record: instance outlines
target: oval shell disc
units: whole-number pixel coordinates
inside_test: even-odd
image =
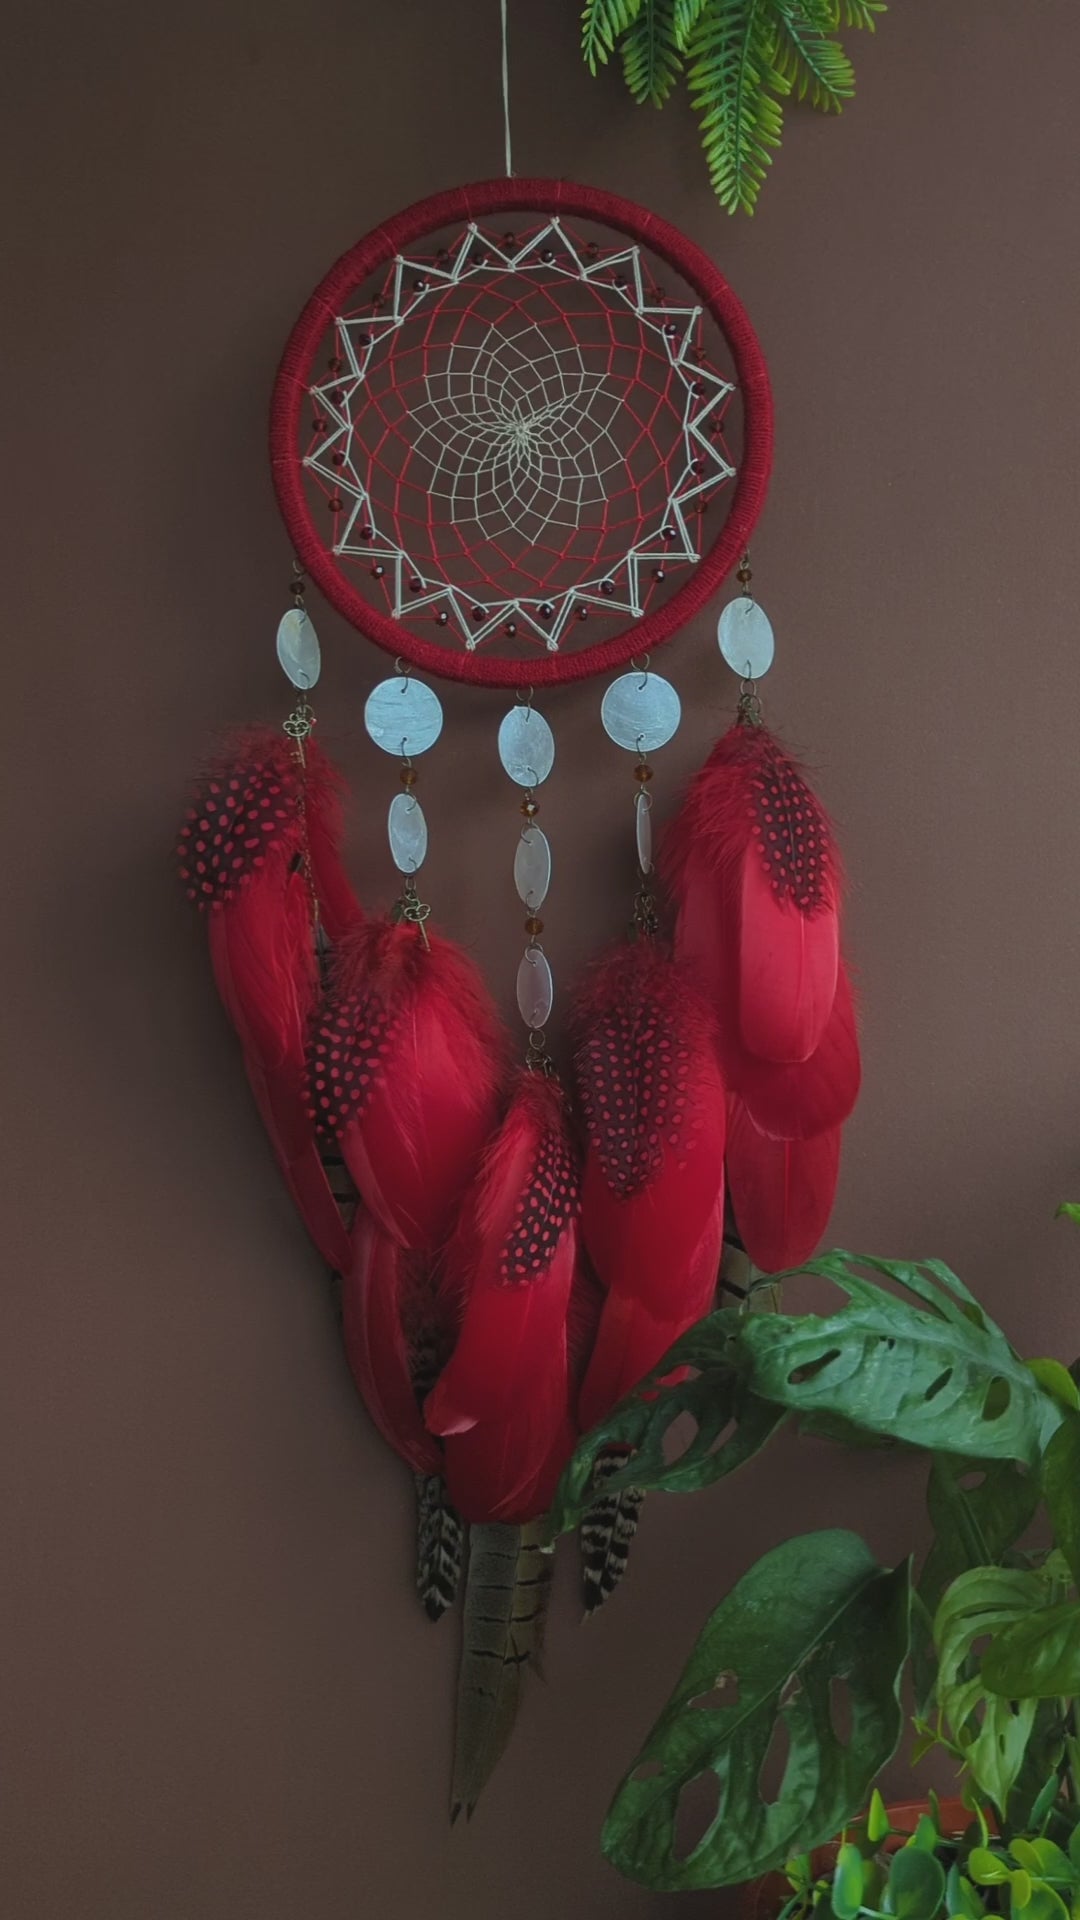
[[[543,1027],[549,1018],[553,1003],[554,985],[551,967],[541,949],[534,946],[526,950],[519,965],[516,986],[517,1005],[522,1019],[526,1026],[535,1031]]]
[[[739,596],[723,608],[718,621],[717,636],[721,653],[727,664],[744,679],[761,679],[774,662],[775,642],[771,623],[761,607],[750,596]]]
[[[319,644],[314,626],[305,608],[293,606],[283,615],[278,625],[276,643],[277,656],[282,669],[293,685],[302,690],[309,690],[317,684],[321,669],[321,657]]]
[[[661,676],[640,669],[623,675],[610,684],[604,696],[601,709],[602,723],[609,736],[615,743],[629,751],[649,753],[668,743],[677,731],[681,717],[681,705],[678,694],[670,682]]]
[[[384,751],[397,757],[413,757],[429,749],[439,737],[443,723],[443,709],[437,695],[424,683],[404,675],[381,682],[373,689],[365,704],[364,723],[371,740]]]
[[[388,815],[388,836],[392,858],[399,872],[408,875],[416,873],[424,863],[428,846],[428,834],[425,816],[419,803],[413,794],[404,792],[395,796],[391,802]]]
[[[543,904],[550,885],[552,866],[550,846],[546,836],[537,825],[530,825],[521,831],[514,861],[514,881],[519,898],[530,913],[536,913]]]
[[[530,706],[516,705],[505,716],[499,727],[498,740],[499,756],[504,769],[511,779],[525,788],[532,788],[541,784],[551,772],[555,755],[555,742],[551,729],[543,716]]]

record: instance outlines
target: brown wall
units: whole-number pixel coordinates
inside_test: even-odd
[[[429,1629],[408,1594],[409,1484],[358,1408],[342,1362],[320,1272],[279,1191],[168,855],[190,768],[219,723],[282,710],[271,644],[290,559],[268,486],[263,423],[274,360],[303,295],[342,247],[383,214],[443,185],[496,171],[500,161],[495,0],[374,6],[373,0],[117,0],[97,8],[59,0],[8,9],[4,113],[11,226],[0,328],[14,443],[4,524],[6,879],[4,1396],[2,1913],[14,1920],[548,1920],[621,1920],[677,1910],[610,1874],[595,1841],[606,1798],[708,1609],[740,1566],[791,1528],[854,1517],[883,1553],[904,1551],[918,1523],[920,1491],[909,1470],[778,1448],[738,1485],[690,1503],[652,1502],[629,1586],[605,1618],[582,1632],[567,1563],[550,1638],[550,1673],[470,1831],[446,1830],[454,1626]],[[1050,1217],[1063,1192],[1079,1197],[1077,443],[1080,196],[1075,93],[1080,23],[1073,0],[901,0],[859,54],[860,100],[839,125],[797,115],[755,222],[730,222],[712,204],[685,117],[634,110],[611,74],[594,86],[577,66],[571,0],[514,0],[514,120],[520,167],[584,177],[654,204],[714,253],[753,313],[775,375],[780,450],[771,502],[754,549],[758,584],[781,635],[769,715],[816,764],[855,878],[849,925],[865,1003],[866,1090],[851,1133],[833,1232],[839,1243],[948,1256],[1029,1351],[1076,1351],[1078,1247]],[[511,812],[492,746],[500,696],[450,693],[446,743],[424,770],[435,823],[430,894],[505,993],[519,933],[506,871]],[[599,749],[596,685],[549,699],[561,751],[545,812],[560,860],[548,939],[561,984],[621,921],[626,769]],[[322,609],[324,734],[350,771],[356,879],[372,902],[390,890],[381,830],[388,775],[363,737],[359,709],[381,661]],[[704,617],[669,656],[689,714],[658,783],[663,807],[724,722],[733,701]]]

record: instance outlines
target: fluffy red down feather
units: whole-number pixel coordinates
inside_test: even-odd
[[[522,1522],[545,1511],[577,1435],[571,1408],[574,1370],[570,1326],[578,1290],[578,1179],[561,1090],[554,1080],[523,1070],[517,1080],[509,1110],[468,1196],[446,1256],[447,1285],[465,1300],[461,1330],[454,1352],[426,1404],[427,1427],[444,1438],[446,1476],[455,1506],[466,1520]]]
[[[740,1235],[752,1260],[766,1272],[793,1266],[808,1257],[826,1227],[838,1177],[840,1128],[858,1097],[861,1067],[850,981],[839,952],[840,864],[828,818],[798,770],[766,729],[740,722],[718,742],[666,837],[662,865],[678,908],[676,952],[711,1001],[717,1017],[719,1053],[731,1099],[727,1163],[730,1201]]]
[[[339,1270],[349,1262],[349,1240],[321,1161],[304,1089],[305,1031],[319,991],[312,890],[328,926],[340,931],[362,918],[339,860],[340,818],[339,779],[327,759],[311,741],[303,774],[288,739],[270,728],[258,728],[235,737],[209,771],[181,833],[181,873],[192,899],[206,914],[211,960],[219,993],[240,1041],[248,1079],[286,1182],[313,1241],[328,1264]],[[319,847],[310,885],[303,868],[306,832]]]
[[[593,970],[575,1009],[577,1079],[588,1135],[582,1192],[582,1231],[587,1252],[607,1296],[580,1400],[581,1423],[588,1429],[655,1366],[675,1339],[707,1311],[715,1293],[722,1246],[726,1093],[715,1050],[715,1022],[708,1008],[678,966],[650,940],[621,944]]]

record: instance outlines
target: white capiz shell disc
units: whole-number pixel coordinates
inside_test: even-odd
[[[673,685],[661,676],[640,668],[621,676],[611,683],[604,695],[601,710],[602,723],[610,738],[618,745],[630,751],[649,753],[668,743],[677,731],[681,718],[681,703]]]
[[[293,685],[302,690],[310,690],[318,681],[321,669],[321,653],[314,625],[304,607],[292,607],[283,615],[278,625],[276,643],[277,656],[282,669]]]
[[[506,714],[499,727],[498,740],[499,756],[504,769],[511,779],[525,788],[537,787],[548,777],[554,764],[555,752],[554,736],[546,720],[530,706],[516,705]]]
[[[516,984],[516,995],[519,1012],[525,1025],[535,1031],[545,1026],[552,1009],[554,994],[553,974],[547,958],[539,947],[531,946],[524,954],[519,966]]]
[[[428,844],[428,833],[425,817],[421,807],[413,794],[404,792],[395,796],[390,805],[388,816],[388,835],[391,853],[395,865],[402,874],[409,875],[418,871],[426,859]]]
[[[724,660],[743,679],[760,679],[767,673],[773,662],[775,651],[775,640],[771,623],[761,607],[750,596],[739,596],[727,604],[720,614],[717,630],[718,643]]]
[[[521,832],[515,855],[513,872],[516,890],[521,901],[531,914],[537,912],[546,898],[551,881],[552,861],[550,845],[544,832],[533,823]]]
[[[430,687],[407,674],[378,683],[367,698],[364,711],[365,727],[372,741],[384,751],[397,757],[413,757],[429,749],[438,740],[443,724],[443,710],[439,698]]]

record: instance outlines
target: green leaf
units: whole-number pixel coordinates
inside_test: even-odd
[[[884,1800],[878,1788],[874,1787],[871,1796],[867,1819],[867,1834],[871,1842],[876,1846],[890,1833],[890,1820]]]
[[[644,0],[586,0],[582,15],[582,53],[589,70],[595,74],[599,65],[606,63],[617,41],[636,19]]]
[[[874,31],[876,24],[875,16],[886,11],[886,0],[841,0],[840,11],[844,24],[851,27],[862,28]]]
[[[1047,1820],[1056,1802],[1062,1786],[1056,1768],[1048,1777],[1034,1799],[1031,1810],[1031,1825],[1041,1828]]]
[[[1069,1920],[1069,1911],[1060,1895],[1043,1881],[1034,1884],[1028,1901],[1023,1909],[1024,1920]]]
[[[551,1539],[577,1526],[594,1499],[593,1473],[596,1462],[610,1448],[628,1448],[633,1456],[624,1468],[604,1479],[604,1493],[614,1495],[628,1488],[687,1492],[699,1489],[737,1469],[759,1451],[785,1418],[783,1410],[745,1395],[739,1386],[737,1335],[745,1317],[732,1309],[723,1309],[697,1324],[672,1349],[640,1387],[582,1439],[562,1475],[548,1518]],[[665,1459],[665,1444],[692,1420],[695,1428],[686,1446],[673,1460]],[[657,1381],[678,1366],[689,1366],[697,1375],[675,1386],[657,1388]]]
[[[1029,1839],[1018,1835],[1010,1844],[1010,1850],[1014,1859],[1037,1879],[1063,1880],[1067,1885],[1072,1883],[1074,1876],[1070,1861],[1066,1853],[1051,1840],[1044,1838]],[[1058,1783],[1055,1775],[1053,1783],[1056,1789]]]
[[[947,1875],[946,1894],[946,1908],[951,1920],[983,1920],[985,1910],[982,1902],[971,1883],[960,1871],[959,1865],[954,1862]]]
[[[918,1583],[919,1598],[934,1612],[946,1587],[959,1575],[976,1566],[998,1563],[1031,1523],[1039,1504],[1039,1485],[1036,1476],[1014,1460],[990,1461],[958,1455],[935,1454],[927,1487],[927,1508],[936,1535]]]
[[[902,1721],[898,1695],[909,1639],[909,1569],[883,1570],[857,1535],[829,1531],[792,1539],[766,1555],[743,1577],[708,1621],[668,1704],[616,1795],[602,1834],[605,1854],[622,1873],[653,1888],[678,1890],[737,1883],[764,1873],[835,1835],[865,1805],[873,1780],[897,1747]],[[720,1783],[717,1813],[702,1838],[685,1857],[676,1850],[676,1819],[683,1790],[712,1772]],[[775,1799],[766,1800],[759,1784],[778,1726],[785,1728],[790,1750]],[[848,1695],[844,1734],[832,1724],[838,1689]]]
[[[674,0],[673,22],[676,44],[680,52],[686,52],[694,28],[708,0]]]
[[[1030,1876],[1025,1870],[1021,1869],[1010,1874],[1010,1909],[1013,1914],[1023,1911],[1031,1900],[1032,1884]]]
[[[1080,1204],[1063,1202],[1057,1208],[1055,1217],[1060,1218],[1064,1217],[1075,1223],[1080,1224]]]
[[[1064,1555],[1074,1579],[1080,1585],[1080,1416],[1069,1415],[1048,1443],[1042,1464],[1042,1480],[1043,1492],[1053,1525],[1056,1543]]]
[[[851,62],[840,43],[825,30],[831,23],[831,9],[814,0],[776,0],[777,39],[774,58],[777,70],[782,73],[799,99],[810,98],[812,105],[821,112],[840,112],[844,102],[854,96],[855,78]]]
[[[1063,1407],[1073,1411],[1080,1410],[1080,1390],[1066,1367],[1052,1357],[1028,1360],[1027,1365],[1045,1391]]]
[[[987,1687],[985,1676],[973,1670],[973,1651],[980,1640],[993,1636],[1040,1608],[1046,1588],[1035,1573],[986,1566],[961,1575],[947,1590],[935,1615],[934,1636],[938,1657],[937,1699],[941,1710],[970,1767],[975,1780],[1004,1816],[1010,1791],[1018,1778],[1035,1718],[1036,1702],[1029,1698],[1001,1698]]]
[[[934,1852],[942,1837],[938,1829],[937,1823],[931,1814],[925,1813],[920,1816],[914,1831],[907,1843],[908,1847],[930,1852]]]
[[[837,1920],[855,1920],[862,1907],[865,1881],[864,1859],[857,1845],[849,1842],[841,1845],[838,1854],[832,1882],[832,1911]]]
[[[980,1885],[998,1885],[1007,1883],[1010,1879],[1011,1872],[1005,1859],[999,1854],[986,1847],[974,1847],[968,1856],[968,1868],[971,1878]]]
[[[937,1262],[916,1265],[834,1252],[808,1264],[803,1273],[832,1279],[851,1298],[851,1305],[828,1317],[772,1315],[744,1316],[739,1337],[745,1385],[756,1395],[796,1410],[833,1412],[869,1430],[938,1451],[1038,1464],[1046,1440],[1060,1422],[1061,1410],[1045,1395],[995,1324],[984,1315],[958,1279]],[[915,1296],[915,1304],[877,1286],[861,1269],[880,1272]]]
[[[901,1920],[932,1920],[943,1902],[946,1888],[945,1870],[934,1855],[909,1844],[896,1853],[891,1863],[885,1897],[885,1909]]]
[[[776,30],[772,0],[713,0],[700,14],[688,42],[690,92],[693,105],[701,117],[701,135],[713,186],[722,205],[730,212],[752,212],[774,150],[781,143],[782,111],[776,95],[789,92],[789,83],[774,65]]]
[[[1014,1700],[1023,1695],[1032,1701],[1080,1694],[1080,1602],[1070,1601],[1043,1607],[999,1631],[982,1660],[981,1679],[992,1695]]]
[[[622,54],[626,83],[633,97],[640,103],[650,102],[658,107],[664,104],[681,72],[682,64],[674,17],[675,0],[646,0],[622,41]]]

